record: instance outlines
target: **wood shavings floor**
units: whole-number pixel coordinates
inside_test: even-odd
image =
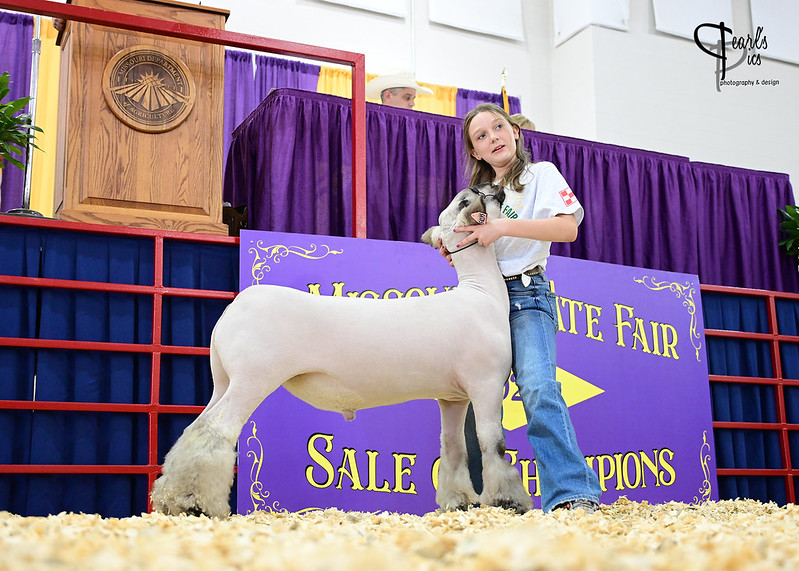
[[[373,569],[380,571],[457,569],[462,570],[678,570],[799,569],[799,508],[745,500],[709,502],[698,507],[676,502],[652,505],[622,499],[589,516],[580,511],[545,514],[535,509],[522,517],[498,508],[481,507],[464,512],[432,513],[422,516],[388,513],[346,512],[334,509],[299,514],[263,512],[221,520],[190,516],[175,517],[152,514],[120,519],[81,514],[64,513],[47,517],[22,517],[0,511],[0,570],[77,569],[128,570],[132,569],[195,570],[260,569],[298,570]]]

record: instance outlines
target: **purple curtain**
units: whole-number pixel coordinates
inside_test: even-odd
[[[254,94],[255,86],[253,59],[253,53],[225,50],[225,85],[223,127],[223,146],[224,160],[226,160],[232,137],[232,133],[235,128],[254,108],[258,104]]]
[[[421,236],[431,225],[436,224],[442,206],[450,201],[453,191],[469,184],[461,158],[464,154],[462,141],[460,120],[426,113],[371,104],[367,104],[366,126],[367,130],[367,236],[374,238],[418,242]],[[349,184],[352,178],[348,169],[345,173]]]
[[[225,69],[225,93],[223,139],[225,164],[232,137],[233,131],[258,105],[274,88],[295,88],[310,91],[316,91],[320,66],[233,50],[226,50]]]
[[[235,130],[225,173],[224,199],[235,206],[248,205],[248,227],[253,229],[347,236],[352,236],[351,112],[349,99],[281,88],[273,93]],[[463,187],[466,182],[461,161],[460,120],[431,114],[367,103],[367,137],[375,143],[367,146],[368,237],[378,239],[418,241],[422,233],[435,222],[442,205],[448,202],[453,189]]]
[[[501,93],[492,93],[458,88],[456,95],[456,116],[460,118],[464,117],[468,111],[475,107],[477,104],[486,102],[495,104],[501,107],[503,106],[503,102]],[[521,113],[521,105],[518,97],[508,96],[509,106],[509,114]]]
[[[699,251],[704,254],[700,256],[698,273],[713,280],[705,283],[722,285],[795,292],[799,291],[799,284],[796,260],[789,257],[777,244],[781,238],[780,225],[782,217],[777,210],[795,202],[788,175],[743,169],[703,163],[691,163],[697,193],[696,200]]]
[[[3,102],[7,102],[30,95],[30,87],[32,52],[33,18],[27,15],[0,12],[0,74],[7,71],[10,78],[10,92]],[[24,190],[24,171],[6,163],[2,170],[2,186],[0,190],[0,211],[4,212],[22,206]],[[24,156],[18,156],[19,160],[24,161]]]
[[[788,176],[690,162],[687,158],[586,141],[525,130],[525,144],[537,161],[548,160],[557,165],[587,210],[576,242],[552,245],[554,254],[652,269],[698,274],[702,283],[785,291],[799,291],[799,275],[794,264],[778,246],[778,207],[794,203]],[[277,90],[235,132],[225,176],[225,199],[236,205],[248,204],[250,229],[341,235],[351,235],[351,156],[350,105],[347,99],[293,90]],[[377,105],[367,104],[367,230],[369,238],[417,241],[454,193],[467,185],[460,119]]]
[[[799,291],[799,273],[793,260],[778,246],[780,216],[777,209],[795,203],[788,175],[691,162],[687,158],[525,131],[526,143],[535,160],[547,160],[556,164],[586,209],[586,217],[577,240],[569,244],[553,244],[553,254],[639,267],[697,274],[701,283],[782,291]]]
[[[316,92],[317,88],[320,70],[321,66],[276,58],[257,54],[255,58],[255,65],[256,93],[259,103],[274,89],[284,87]]]
[[[525,143],[535,161],[550,161],[559,168],[585,208],[585,220],[575,243],[556,243],[551,246],[553,254],[631,266],[689,273],[697,273],[698,261],[695,189],[688,158],[596,143],[537,132],[524,131]]]

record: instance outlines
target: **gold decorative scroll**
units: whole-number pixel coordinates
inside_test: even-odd
[[[703,470],[704,478],[702,486],[699,490],[701,498],[694,496],[693,501],[693,505],[699,505],[699,503],[708,501],[711,495],[712,489],[712,485],[710,479],[710,471],[708,463],[711,458],[710,453],[710,446],[707,440],[707,431],[703,431],[703,443],[700,449],[700,462]]]
[[[272,513],[288,513],[287,508],[279,508],[279,501],[276,500],[269,504],[266,499],[271,495],[269,491],[265,490],[260,478],[260,473],[263,466],[264,449],[262,444],[257,436],[257,427],[255,421],[250,421],[252,428],[251,435],[246,439],[249,447],[253,440],[257,446],[257,452],[253,449],[248,450],[246,454],[247,458],[252,458],[253,462],[250,471],[250,477],[251,483],[249,491],[251,500],[253,507],[253,511],[266,511]],[[316,507],[309,507],[296,511],[299,514],[323,509]]]
[[[697,361],[701,361],[700,354],[700,350],[702,346],[697,328],[696,306],[693,297],[696,287],[692,284],[687,282],[683,285],[673,282],[657,282],[653,277],[645,276],[641,279],[633,278],[634,282],[642,284],[649,289],[653,291],[669,290],[674,293],[678,299],[683,298],[682,304],[687,310],[690,316],[690,332],[689,336],[692,346],[694,347]]]
[[[318,248],[316,244],[311,244],[309,250],[298,246],[275,245],[265,246],[260,240],[247,251],[254,256],[251,269],[251,274],[253,278],[251,285],[256,285],[260,284],[266,273],[270,272],[272,268],[269,263],[277,264],[283,259],[290,255],[294,255],[311,260],[320,260],[330,255],[342,254],[344,250],[333,250],[329,246],[322,244]]]
[[[246,454],[247,458],[252,458],[253,462],[250,471],[251,484],[249,489],[250,497],[253,507],[253,511],[262,511],[287,513],[286,508],[279,508],[279,501],[275,500],[270,506],[267,501],[271,493],[266,490],[260,480],[260,472],[263,465],[263,446],[257,436],[257,429],[255,421],[251,421],[252,428],[252,432],[247,440],[247,444],[251,446],[251,441],[255,442],[257,446],[257,452],[253,449],[248,450]]]

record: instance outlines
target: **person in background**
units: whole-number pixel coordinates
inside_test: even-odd
[[[366,84],[366,97],[370,99],[380,99],[382,104],[394,107],[413,109],[415,103],[415,99],[418,92],[433,96],[433,90],[417,84],[413,73],[403,69],[384,75],[380,75]]]
[[[555,335],[558,327],[554,292],[545,273],[551,242],[570,242],[576,239],[579,225],[584,217],[584,210],[559,170],[550,162],[532,162],[524,148],[521,131],[501,107],[488,103],[478,105],[463,118],[463,136],[471,170],[470,185],[489,183],[502,187],[505,192],[501,216],[482,225],[455,228],[465,234],[456,248],[460,249],[474,242],[487,246],[494,243],[499,267],[505,279],[509,294],[512,353],[512,367],[528,421],[527,434],[535,455],[542,508],[545,512],[556,509],[581,509],[590,514],[597,510],[601,489],[597,476],[588,465],[578,445],[574,428],[556,376]],[[452,253],[442,246],[441,253],[451,262]]]
[[[535,124],[531,120],[521,113],[517,113],[510,116],[511,123],[517,126],[522,129],[530,130],[535,131],[536,129]]]

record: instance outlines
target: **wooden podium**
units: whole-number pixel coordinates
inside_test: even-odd
[[[56,158],[54,210],[58,218],[75,221],[214,234],[229,233],[222,221],[222,137],[224,81],[224,47],[69,21],[57,40],[61,48],[58,140]],[[70,0],[78,5],[219,29],[223,30],[229,11],[170,0]]]

